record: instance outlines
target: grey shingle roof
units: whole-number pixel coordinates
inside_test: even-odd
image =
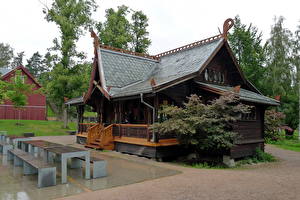
[[[66,105],[77,105],[84,104],[83,97],[76,97],[78,98],[73,98],[68,100],[68,101],[65,102]]]
[[[280,102],[276,100],[265,96],[248,90],[241,88],[239,93],[240,97],[240,99],[249,102],[260,103],[264,104],[273,105],[275,106],[280,105]],[[229,91],[233,91],[233,87],[216,85],[212,84],[197,82],[198,84],[202,85],[219,90],[224,92]]]
[[[6,68],[0,68],[0,76],[3,76],[13,70],[14,69]]]
[[[154,69],[157,64],[157,61],[132,55],[112,51],[105,49],[101,49],[101,55],[105,78],[107,86],[121,88],[140,81],[144,80],[148,78],[148,74]]]
[[[200,70],[203,65],[218,47],[222,43],[223,39],[220,38],[211,42],[164,56],[162,56],[160,61],[152,60],[145,58],[135,56],[116,52],[104,49],[101,49],[101,55],[105,78],[107,86],[112,86],[109,93],[113,98],[116,97],[129,96],[141,93],[148,93],[152,91],[152,88],[150,84],[150,81],[153,77],[157,86],[164,84],[182,77],[188,75],[192,74]]]

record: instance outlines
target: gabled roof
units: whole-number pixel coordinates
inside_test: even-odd
[[[252,102],[251,97],[255,96],[262,103],[273,105],[278,104],[278,102],[268,101],[269,97],[264,97],[251,83],[246,80],[227,42],[227,35],[228,31],[233,25],[233,19],[228,19],[224,22],[223,29],[223,33],[219,35],[189,44],[154,56],[146,55],[106,46],[99,44],[99,39],[93,31],[91,36],[94,37],[95,57],[93,70],[91,76],[90,86],[86,96],[84,98],[85,103],[88,100],[96,87],[100,90],[103,95],[108,99],[126,97],[138,95],[142,93],[154,93],[193,78],[201,73],[223,46],[227,50],[243,81],[247,88],[254,92],[242,89],[243,97]],[[94,79],[98,77],[96,82]]]
[[[9,73],[9,72],[13,70],[14,69],[6,68],[0,68],[0,76],[2,77]]]
[[[31,80],[32,78],[32,80],[38,87],[42,87],[41,86],[30,73],[26,68],[22,66],[19,66],[13,69],[7,68],[0,68],[1,75],[1,79],[4,80],[7,76],[8,78],[9,74],[13,73],[18,70],[22,70]]]
[[[151,59],[123,53],[105,49],[101,49],[101,55],[104,73],[107,86],[110,87],[122,88],[135,83],[139,81],[146,80],[151,72],[156,66],[158,61]]]
[[[187,78],[191,78],[197,74],[201,68],[203,68],[211,56],[220,48],[223,43],[223,38],[219,38],[215,40],[205,44],[170,54],[161,57],[159,62],[152,65],[152,68],[146,72],[144,77],[135,83],[121,88],[114,88],[113,86],[109,92],[112,98],[116,97],[120,97],[134,95],[142,93],[148,93],[153,91],[162,87],[166,84],[179,79]],[[120,72],[128,71],[129,73],[131,69],[125,68]],[[155,85],[151,85],[151,80],[154,80]],[[106,63],[104,57],[102,57],[103,63]],[[104,72],[105,77],[107,77],[105,70]]]

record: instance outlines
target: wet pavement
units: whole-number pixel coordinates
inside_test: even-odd
[[[11,163],[6,161],[6,156],[0,155],[0,200],[12,200],[16,199],[21,200],[38,200],[42,199],[44,200],[64,197],[81,193],[104,189],[141,182],[162,177],[174,175],[181,172],[156,165],[156,163],[145,158],[136,158],[132,156],[125,156],[123,159],[121,154],[114,152],[102,152],[91,150],[92,155],[103,159],[107,161],[107,168],[108,176],[101,178],[88,180],[84,179],[84,169],[68,169],[68,184],[61,184],[60,175],[57,175],[57,184],[58,185],[44,188],[37,188],[37,175],[33,175],[23,176],[22,171],[22,167],[14,167]],[[45,139],[54,142],[58,142],[79,147],[68,137],[63,138],[39,137],[35,139]],[[59,172],[59,165],[57,165],[58,169],[57,172]]]

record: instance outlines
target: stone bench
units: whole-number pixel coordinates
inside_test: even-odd
[[[23,174],[26,175],[38,174],[38,182],[37,186],[40,188],[43,187],[52,186],[56,185],[56,167],[48,164],[25,152],[21,150],[17,149],[12,149],[8,151],[8,160],[13,160],[14,166],[23,166]]]
[[[92,173],[93,178],[98,178],[107,176],[107,172],[106,167],[107,165],[107,161],[104,160],[99,158],[94,157],[90,157],[90,163],[93,164],[92,171],[93,169],[93,175]],[[82,165],[81,161],[85,161],[85,159],[81,157],[76,157],[71,160],[71,168],[80,168]]]
[[[13,149],[13,145],[7,143],[3,141],[0,141],[0,153],[4,154],[2,155],[7,155],[8,150]]]

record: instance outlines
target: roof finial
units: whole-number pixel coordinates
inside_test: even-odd
[[[230,18],[229,18],[225,20],[223,26],[223,35],[224,39],[227,39],[227,36],[228,32],[230,29],[234,24],[234,20]]]
[[[99,46],[99,39],[97,35],[93,30],[94,29],[90,29],[91,35],[92,38],[93,36],[94,40],[94,44],[96,48]]]

